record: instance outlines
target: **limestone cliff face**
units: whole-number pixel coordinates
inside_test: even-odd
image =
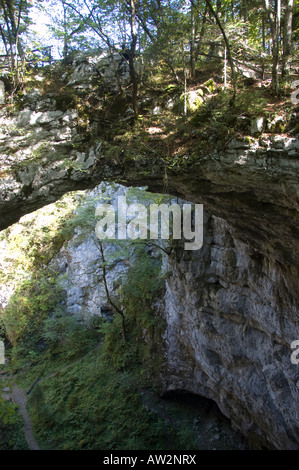
[[[103,260],[98,247],[96,234],[94,230],[86,232],[79,227],[75,229],[75,234],[53,259],[50,265],[61,275],[63,280],[61,284],[66,294],[66,308],[68,312],[83,319],[95,315],[102,316],[110,321],[113,316],[113,311],[106,292],[103,277]],[[123,250],[116,244],[106,242],[102,243],[105,260],[107,264],[106,280],[108,289],[111,295],[117,295],[117,289],[126,275],[129,265]],[[105,185],[100,185],[93,190],[88,192],[89,198],[95,198],[104,194],[117,209],[117,195],[126,195],[126,188],[119,186],[110,187]]]
[[[299,449],[298,408],[299,366],[291,363],[291,342],[299,339],[298,313],[299,261],[298,239],[299,201],[298,185],[299,167],[299,136],[267,134],[247,139],[240,137],[233,138],[223,146],[198,156],[195,163],[187,154],[185,167],[168,167],[166,175],[164,157],[159,155],[139,157],[138,161],[129,158],[112,158],[105,153],[100,132],[95,140],[84,142],[77,109],[59,110],[54,95],[45,99],[36,91],[27,96],[25,108],[13,117],[1,116],[0,154],[1,170],[0,195],[0,230],[15,222],[23,215],[56,200],[69,190],[93,188],[103,180],[122,181],[126,186],[147,185],[152,192],[165,192],[204,205],[206,217],[203,249],[197,252],[179,252],[165,259],[165,269],[170,272],[166,286],[165,307],[167,351],[165,362],[165,390],[185,390],[213,398],[228,417],[257,445],[272,446],[279,449]],[[68,283],[75,283],[75,289],[69,284],[69,307],[76,313],[81,309],[97,310],[100,305],[100,292],[93,290],[89,279],[83,277],[77,283],[71,275]],[[93,241],[73,242],[72,256],[66,251],[61,253],[60,270],[74,274],[76,266],[90,259]],[[79,81],[73,73],[69,78],[74,87],[92,67],[76,64]],[[74,263],[67,266],[67,259]]]
[[[165,390],[186,390],[214,399],[222,410],[249,439],[255,447],[273,447],[279,449],[299,449],[298,411],[299,399],[299,366],[291,363],[291,342],[299,338],[297,301],[290,287],[290,279],[296,272],[253,249],[239,240],[234,230],[222,219],[207,215],[205,229],[204,246],[200,252],[184,252],[177,258],[169,259],[167,268],[172,272],[168,279],[165,301],[165,313],[167,321],[167,371],[165,382]]]

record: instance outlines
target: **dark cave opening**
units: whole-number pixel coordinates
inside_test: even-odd
[[[172,391],[168,391],[163,394],[162,398],[169,401],[175,402],[179,404],[187,406],[191,408],[197,409],[203,412],[207,415],[219,416],[223,417],[227,419],[220,410],[216,402],[213,400],[200,395],[194,394],[190,392],[182,390],[176,390]]]
[[[183,390],[166,391],[161,397],[161,400],[167,410],[175,410],[175,414],[177,419],[178,425],[188,420],[191,422],[198,436],[198,449],[231,450],[246,450],[251,449],[246,438],[233,425],[231,421],[224,415],[215,401],[209,398]]]
[[[167,403],[174,404],[182,409],[184,413],[194,413],[195,417],[194,422],[198,429],[200,437],[208,435],[208,446],[211,441],[214,446],[213,439],[213,435],[209,437],[211,431],[216,429],[219,436],[219,441],[214,449],[225,449],[230,448],[241,450],[276,450],[268,441],[252,430],[245,436],[234,426],[231,420],[224,415],[215,401],[209,398],[183,390],[166,391],[160,398]]]

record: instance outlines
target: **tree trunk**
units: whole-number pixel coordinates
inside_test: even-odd
[[[103,280],[106,294],[107,298],[108,301],[114,310],[121,316],[122,322],[122,331],[123,339],[126,344],[127,341],[126,328],[125,317],[124,312],[115,304],[111,298],[110,293],[108,288],[107,277],[106,262],[102,243],[99,241],[97,241],[97,244],[101,253],[102,263]]]
[[[208,6],[212,15],[213,15],[220,30],[223,36],[226,48],[227,48],[227,58],[231,68],[231,73],[233,85],[233,96],[231,100],[231,104],[233,105],[235,101],[237,91],[236,84],[236,79],[234,63],[231,54],[231,50],[229,42],[227,36],[220,20],[217,14],[214,9],[212,4],[210,0],[206,0],[206,3]]]
[[[12,0],[7,0],[7,4],[8,14],[11,30],[14,43],[14,44],[16,48],[16,53],[18,52],[23,61],[24,53],[21,43],[18,39],[19,29],[21,16],[23,8],[23,1],[21,1],[19,5],[18,18],[18,24],[16,24],[14,13],[13,9]]]
[[[195,43],[196,29],[196,25],[194,11],[194,7],[191,3],[191,32],[190,51],[190,66],[191,78],[194,79],[196,74],[195,67]]]
[[[1,0],[1,5],[3,12],[5,22],[7,31],[8,42],[9,46],[9,53],[10,57],[9,60],[11,71],[13,72],[15,67],[14,58],[14,53],[13,49],[14,43],[12,32],[7,10],[5,0]]]
[[[286,0],[286,7],[284,19],[283,32],[283,48],[282,71],[282,76],[285,77],[289,72],[289,64],[288,62],[292,52],[292,34],[293,10],[294,0]]]
[[[208,9],[207,4],[205,7],[205,11],[202,19],[202,23],[201,30],[199,36],[198,43],[195,54],[195,60],[197,60],[197,59],[200,54],[200,52],[202,44],[203,39],[205,34],[207,17]]]
[[[129,57],[129,66],[130,76],[132,84],[132,104],[135,120],[138,116],[137,102],[138,90],[138,79],[135,68],[134,61],[136,53],[137,38],[136,25],[136,7],[135,0],[130,0],[131,18],[131,43]]]
[[[234,1],[231,1],[231,9],[232,21],[236,20],[235,19],[234,10]]]
[[[184,114],[186,117],[187,113],[187,72],[185,60],[184,45],[183,41],[182,44],[182,58],[183,64],[184,82]]]
[[[15,90],[20,81],[20,71],[22,75],[22,70],[19,66],[19,57],[20,57],[22,66],[24,65],[25,57],[24,51],[19,39],[20,25],[22,14],[23,12],[24,0],[19,1],[18,10],[14,11],[14,5],[12,0],[1,0],[0,5],[2,9],[6,30],[1,25],[1,33],[5,49],[8,54],[9,64],[13,80]]]
[[[279,50],[280,52],[279,43],[280,32],[281,16],[281,0],[277,0],[276,5],[277,9],[276,12],[272,10],[269,0],[264,0],[265,9],[268,15],[268,19],[269,21],[272,40],[272,55],[273,59],[272,66],[272,90],[276,96],[279,94]]]
[[[224,90],[226,90],[227,86],[227,50],[225,46],[225,50],[224,65]]]
[[[275,32],[273,36],[273,58],[272,81],[272,88],[275,94],[278,95],[279,93],[279,55],[280,49],[279,44],[280,44],[279,40],[280,36],[281,16],[281,0],[277,0],[277,4],[276,21],[275,20],[274,28]]]
[[[241,19],[244,19],[242,20],[247,21],[248,19],[248,12],[247,10],[248,8],[246,0],[241,0],[240,13]]]
[[[68,53],[69,47],[69,42],[67,26],[67,7],[65,4],[65,2],[62,2],[63,8],[64,17],[63,24],[64,45],[63,48],[63,60],[66,64],[67,62]]]
[[[266,49],[266,43],[265,26],[265,20],[264,15],[263,13],[262,20],[262,44],[263,50],[265,53]]]

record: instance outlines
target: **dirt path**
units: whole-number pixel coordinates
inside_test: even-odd
[[[15,384],[13,384],[12,398],[14,402],[19,406],[19,410],[23,418],[24,422],[24,430],[26,439],[30,450],[40,450],[39,446],[34,436],[31,421],[26,408],[27,398],[23,390],[22,390]]]
[[[2,398],[9,401],[11,400],[19,406],[19,411],[24,421],[24,432],[26,440],[28,444],[29,450],[41,450],[34,436],[33,431],[32,424],[28,413],[26,408],[27,398],[25,392],[21,389],[14,383],[12,386],[12,391],[2,393]]]

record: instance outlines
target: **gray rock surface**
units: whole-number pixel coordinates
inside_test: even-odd
[[[68,79],[68,85],[72,85],[79,89],[83,90],[90,87],[92,80],[96,77],[101,80],[103,85],[107,84],[110,90],[117,91],[120,83],[124,86],[129,84],[130,80],[130,76],[128,62],[124,59],[120,53],[115,52],[110,55],[106,49],[101,52],[95,51],[93,55],[86,56],[86,54],[80,54],[75,57],[73,64],[73,69]],[[116,70],[118,73],[120,82],[117,81],[116,76]]]
[[[179,259],[169,258],[164,268],[169,272],[165,301],[165,312],[167,323],[167,367],[164,373],[166,390],[185,390],[214,399],[223,413],[230,418],[255,447],[273,447],[277,449],[299,449],[299,427],[298,423],[299,395],[298,389],[299,368],[291,363],[291,342],[299,337],[298,316],[298,305],[289,284],[289,278],[296,274],[241,242],[235,232],[224,220],[207,215],[203,249],[197,252],[184,252]]]

